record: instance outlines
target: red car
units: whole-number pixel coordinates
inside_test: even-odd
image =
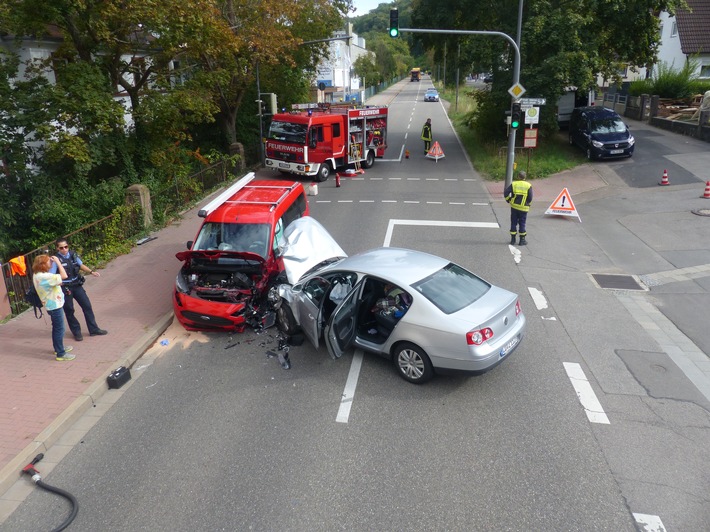
[[[304,186],[299,182],[259,180],[251,172],[198,212],[204,221],[194,241],[187,242],[188,250],[177,253],[176,257],[184,263],[177,277],[173,300],[175,317],[188,330],[216,330],[241,332],[253,317],[259,314],[256,308],[284,269],[279,250],[285,228],[293,221],[310,213]]]

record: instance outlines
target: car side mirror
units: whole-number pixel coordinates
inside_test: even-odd
[[[194,242],[192,241],[187,241],[186,246],[188,250],[192,248]]]

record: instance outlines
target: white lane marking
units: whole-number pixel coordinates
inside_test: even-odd
[[[409,200],[405,200],[404,203],[407,204],[419,204],[420,202],[421,201]]]
[[[563,363],[567,374],[573,386],[590,422],[606,424],[611,424],[594,392],[579,363]]]
[[[422,178],[415,177],[411,177],[406,179],[409,181],[418,181]]]
[[[440,201],[439,201],[428,201],[425,203],[429,204],[440,205],[444,203]]]
[[[663,524],[659,516],[646,514],[633,513],[634,518],[639,525],[642,525],[642,532],[666,532],[666,529]]]
[[[390,244],[395,225],[423,226],[446,227],[486,228],[497,228],[501,227],[497,223],[491,222],[475,222],[453,221],[419,220],[390,219],[388,225],[384,243],[383,245],[387,248]]]
[[[537,309],[540,310],[547,309],[548,305],[546,299],[540,290],[536,289],[537,288],[527,287],[530,294]]]
[[[353,203],[353,200],[338,200],[337,203]]]
[[[348,423],[351,408],[354,397],[360,371],[362,366],[363,356],[363,351],[357,348],[354,353],[352,363],[341,399],[340,405],[336,419],[336,422],[341,423]]]
[[[509,249],[516,263],[520,263],[521,262],[522,254],[520,250],[514,246],[509,244]]]
[[[359,200],[359,203],[373,203],[376,201],[374,200]]]

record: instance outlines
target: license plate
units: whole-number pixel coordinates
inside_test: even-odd
[[[625,151],[622,149],[617,149],[613,150],[610,150],[610,154],[621,154]]]
[[[287,163],[279,163],[279,167],[282,168],[290,168],[290,165]]]
[[[515,347],[519,341],[519,337],[516,336],[503,347],[500,352],[500,357],[503,357]]]

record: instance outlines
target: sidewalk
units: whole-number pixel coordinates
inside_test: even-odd
[[[28,311],[0,326],[0,443],[0,497],[18,479],[21,469],[39,453],[44,452],[85,412],[107,391],[106,377],[116,368],[122,365],[130,367],[171,323],[173,316],[171,294],[180,264],[174,254],[184,248],[187,241],[193,239],[199,226],[196,208],[185,213],[181,219],[153,235],[156,239],[135,248],[127,255],[118,257],[100,271],[101,277],[88,277],[85,286],[91,300],[99,326],[109,331],[109,335],[90,337],[81,310],[77,306],[77,316],[82,325],[85,340],[76,343],[67,331],[64,344],[74,346],[75,361],[61,363],[54,360],[51,338],[51,322],[46,312],[39,321]]]

